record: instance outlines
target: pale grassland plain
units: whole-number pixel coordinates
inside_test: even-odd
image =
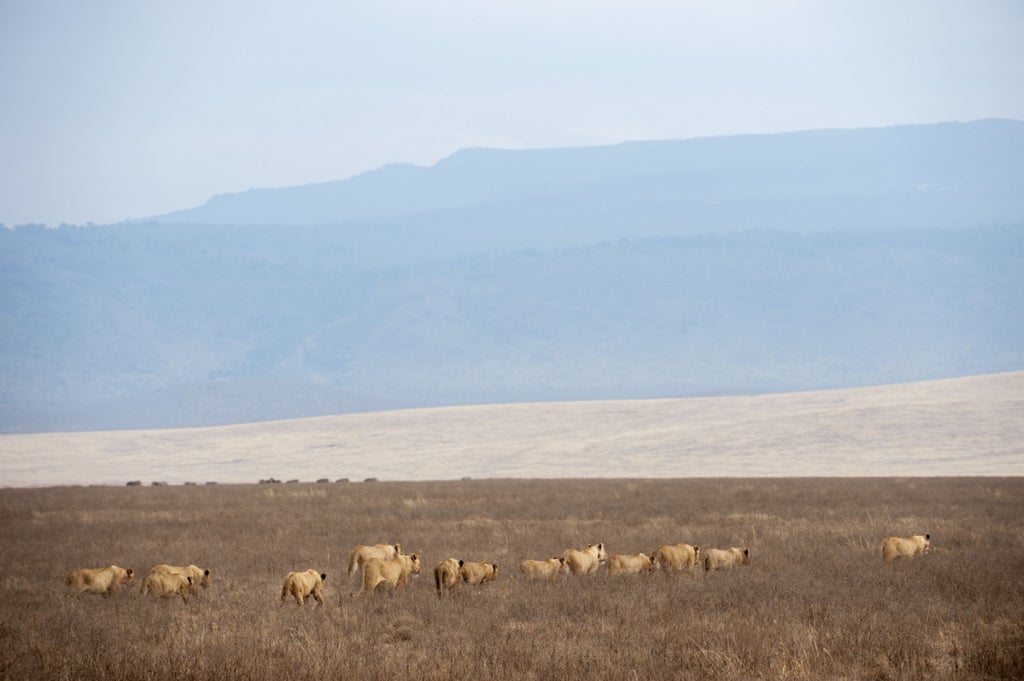
[[[0,489],[0,678],[21,679],[358,679],[587,679],[1021,679],[1024,672],[1024,477],[479,480],[329,484]],[[627,579],[566,576],[552,582],[528,582],[513,568],[523,559],[557,556],[565,549],[603,541],[610,553],[650,553],[659,544],[684,542],[710,547],[748,546],[752,564],[717,573],[650,573]],[[427,569],[401,593],[353,597],[360,579],[346,577],[348,554],[353,545],[396,541],[431,567],[447,556],[502,565],[498,580],[438,598]],[[137,586],[111,597],[65,597],[63,577],[72,568],[114,563],[144,572],[155,563],[195,564],[211,569],[211,587],[183,601],[142,598]],[[281,582],[289,571],[311,568],[327,573],[323,608],[280,601]],[[879,545],[884,536],[930,533],[933,551],[920,558],[883,563]]]
[[[474,406],[382,412],[208,428],[0,436],[0,485],[13,487],[82,484],[122,484],[129,481],[250,483],[262,478],[313,480],[324,478],[423,480],[490,478],[893,476],[955,476],[1024,475],[1024,371],[878,387],[755,396]]]

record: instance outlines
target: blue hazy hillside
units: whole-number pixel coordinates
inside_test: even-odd
[[[313,225],[355,221],[449,228],[555,230],[566,238],[592,240],[596,228],[610,235],[651,236],[680,235],[727,229],[837,229],[874,227],[916,227],[963,226],[1017,220],[1024,208],[1024,121],[989,120],[965,124],[951,124],[625,143],[614,146],[513,151],[482,149],[463,150],[429,168],[395,164],[342,181],[280,189],[265,189],[213,197],[206,205],[156,218],[167,223]]]
[[[0,431],[16,431],[197,425],[404,407],[485,402],[680,396],[855,386],[1024,369],[1024,124],[1005,120],[975,123],[642,143],[588,149],[460,152],[432,167],[392,166],[338,183],[216,197],[205,206],[148,222],[100,226],[0,230]]]

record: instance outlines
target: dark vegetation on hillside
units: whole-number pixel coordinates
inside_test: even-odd
[[[519,401],[687,396],[713,393],[766,392],[881,384],[1012,370],[1024,367],[1024,282],[1024,226],[957,231],[817,234],[761,233],[618,242],[554,251],[534,251],[372,267],[342,234],[323,229],[137,226],[0,233],[0,273],[5,334],[0,342],[0,428],[6,431],[199,425],[416,406]]]
[[[582,679],[663,678],[712,679],[1007,679],[1024,677],[1024,534],[1021,479],[929,479],[481,481],[323,485],[26,489],[0,491],[0,678],[375,679]],[[610,553],[650,552],[657,544],[685,542],[707,547],[748,546],[753,564],[720,573],[608,579],[603,568],[595,578],[567,578],[552,584],[525,583],[514,568],[523,558],[545,558],[593,542],[606,542]],[[187,603],[143,598],[136,586],[112,598],[63,596],[65,574],[73,568],[115,563],[141,572],[162,561],[210,568],[213,585]],[[353,544],[396,541],[422,555],[426,569],[403,593],[355,598],[343,567]],[[481,587],[460,586],[450,598],[438,599],[428,572],[447,556],[499,563],[499,580]],[[328,573],[324,607],[279,605],[284,574],[309,568]],[[934,550],[920,559],[886,566],[877,549],[883,536],[930,532]]]

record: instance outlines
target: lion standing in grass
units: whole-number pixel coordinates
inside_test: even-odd
[[[210,570],[200,568],[194,565],[182,566],[173,566],[164,564],[160,564],[152,567],[149,574],[156,573],[171,575],[177,575],[190,580],[190,591],[197,591],[200,587],[204,589],[209,588],[211,581]]]
[[[881,552],[883,560],[887,563],[902,557],[910,559],[927,553],[930,549],[930,534],[907,537],[886,537],[881,544]]]
[[[420,559],[416,553],[411,554],[401,554],[386,560],[371,557],[363,566],[363,579],[361,592],[373,592],[383,583],[395,589],[401,589],[406,586],[409,576],[419,574],[421,567]]]
[[[307,597],[312,596],[321,607],[323,605],[322,592],[323,586],[327,577],[326,573],[319,573],[312,568],[304,572],[291,572],[286,576],[281,593],[282,606],[289,595],[293,595],[299,607],[303,605]]]
[[[734,547],[729,549],[709,549],[706,553],[704,563],[704,567],[706,571],[713,571],[721,569],[729,569],[737,565],[750,565],[750,552],[748,548],[740,548]]]
[[[378,544],[374,546],[359,545],[355,546],[350,555],[348,566],[348,576],[350,577],[362,566],[368,561],[373,558],[384,560],[392,559],[401,554],[401,547],[399,543],[393,544]]]
[[[568,570],[563,557],[553,557],[547,560],[535,560],[531,559],[523,560],[520,564],[520,569],[524,576],[529,580],[553,580],[557,579],[559,575],[564,573]]]
[[[649,557],[642,553],[637,554],[618,554],[610,556],[607,560],[607,572],[608,576],[621,575],[639,574],[642,572],[652,571],[655,567],[653,558]]]
[[[666,573],[686,569],[691,569],[696,566],[700,565],[700,547],[684,543],[673,545],[659,545],[652,554],[655,564]]]
[[[435,568],[435,583],[438,595],[442,596],[447,594],[459,584],[461,571],[464,561],[453,558],[449,558],[438,563]]]
[[[573,574],[581,574],[585,575],[596,574],[600,564],[607,559],[607,554],[603,543],[589,545],[584,549],[580,550],[572,549],[568,549],[563,553],[562,558]]]
[[[69,595],[78,595],[84,592],[89,593],[98,593],[108,597],[114,594],[122,584],[134,584],[134,571],[131,567],[127,569],[114,565],[103,568],[84,568],[75,570],[69,573],[65,580]]]
[[[143,581],[140,592],[144,595],[152,593],[163,598],[180,595],[184,602],[188,603],[186,595],[192,585],[191,577],[184,577],[179,574],[151,571]]]
[[[462,579],[468,584],[477,585],[487,582],[493,581],[497,578],[499,566],[495,564],[483,562],[467,562],[462,565],[461,572]]]

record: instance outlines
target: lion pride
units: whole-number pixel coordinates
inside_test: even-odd
[[[289,572],[285,579],[281,593],[281,604],[283,605],[289,594],[293,596],[299,606],[303,605],[307,597],[312,596],[321,607],[323,604],[322,591],[327,575],[316,570],[310,569],[304,572]]]
[[[350,555],[348,566],[348,576],[350,577],[362,566],[369,560],[375,558],[385,560],[394,558],[402,553],[400,544],[396,543],[394,544],[378,544],[373,546],[359,545],[355,546]]]
[[[210,570],[200,568],[193,564],[186,566],[173,566],[165,564],[160,564],[152,567],[149,574],[156,573],[172,575],[177,575],[190,580],[190,591],[197,591],[200,587],[204,589],[209,588],[211,581]]]
[[[482,584],[486,582],[494,581],[497,577],[499,568],[498,564],[482,562],[468,562],[463,564],[461,571],[462,578],[467,584],[476,585]]]
[[[384,560],[377,558],[371,558],[363,564],[363,578],[361,592],[374,592],[382,583],[395,589],[403,589],[406,585],[410,574],[415,575],[419,573],[421,569],[420,559],[416,553],[411,554],[400,554],[390,559]]]
[[[653,553],[652,557],[656,565],[666,572],[671,572],[686,569],[691,569],[695,566],[700,564],[700,547],[683,543],[673,545],[659,545]]]
[[[520,563],[520,569],[524,576],[529,580],[539,580],[543,579],[554,580],[560,575],[568,570],[563,557],[553,557],[547,560],[537,560],[529,559],[525,560]]]
[[[170,597],[179,594],[184,602],[188,602],[186,595],[192,585],[192,577],[184,577],[180,574],[151,571],[143,581],[140,592],[144,595],[151,593],[161,597]]]
[[[642,553],[636,554],[616,554],[607,558],[607,574],[610,576],[618,575],[637,574],[654,569],[654,559]]]
[[[438,563],[435,568],[435,582],[438,596],[442,596],[447,594],[459,584],[463,561],[453,558],[449,558]]]
[[[600,564],[606,560],[607,554],[603,543],[592,544],[581,550],[569,549],[564,552],[562,557],[572,573],[585,575],[596,574]]]
[[[706,551],[704,562],[704,567],[706,571],[714,571],[720,569],[728,569],[741,564],[750,565],[750,552],[748,548],[738,548],[734,547],[729,549],[710,549]]]
[[[881,544],[881,551],[883,560],[888,563],[898,558],[904,557],[909,559],[930,552],[930,534],[925,535],[917,535],[905,538],[901,537],[886,537]]]
[[[82,593],[98,593],[107,596],[112,596],[122,584],[134,584],[135,571],[131,568],[126,569],[115,565],[103,568],[82,568],[70,572],[65,579],[69,595],[78,595]]]

